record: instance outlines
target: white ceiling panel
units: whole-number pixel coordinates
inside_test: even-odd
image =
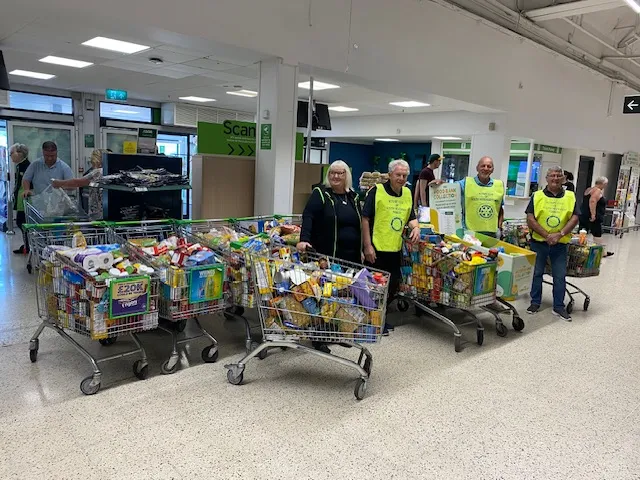
[[[193,76],[193,74],[188,72],[181,71],[173,68],[167,67],[161,68],[156,68],[147,72],[152,75],[156,75],[170,78],[175,79],[181,79]]]
[[[223,62],[208,58],[202,58],[189,61],[185,62],[185,64],[191,66],[200,68],[212,71],[219,71],[232,70],[238,68],[238,65]]]
[[[165,46],[158,47],[131,55],[128,57],[141,61],[148,61],[149,58],[154,57],[161,58],[165,64],[180,64],[201,58],[196,54],[187,54],[180,52],[171,51],[172,46],[164,45]]]
[[[115,68],[131,71],[144,72],[157,68],[157,65],[152,64],[148,62],[144,63],[137,64],[122,60],[115,60],[104,63],[103,65]]]

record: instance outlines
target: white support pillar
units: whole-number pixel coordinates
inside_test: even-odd
[[[281,59],[271,59],[260,62],[259,69],[259,94],[257,120],[258,128],[257,132],[254,209],[255,215],[282,214],[292,213],[295,160],[295,144],[297,101],[297,87],[298,67],[284,64]],[[265,133],[270,129],[271,133],[270,145],[261,141]]]
[[[494,162],[494,172],[493,177],[497,179],[503,180],[506,186],[509,166],[510,137],[503,134],[479,134],[472,137],[472,142],[470,159],[469,164],[469,176],[473,176],[477,175],[476,168],[478,162],[482,157],[487,156],[491,157]]]

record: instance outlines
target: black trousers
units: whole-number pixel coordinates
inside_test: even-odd
[[[402,251],[396,252],[376,252],[376,260],[372,267],[381,270],[386,271],[390,273],[390,280],[388,293],[387,304],[391,303],[394,299],[397,293],[400,284],[401,278]]]
[[[16,226],[21,230],[23,238],[23,244],[28,250],[28,237],[26,232],[23,228],[23,226],[26,222],[26,216],[24,211],[16,211]]]

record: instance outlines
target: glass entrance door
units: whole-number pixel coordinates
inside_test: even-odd
[[[70,166],[73,172],[77,172],[75,132],[72,126],[9,121],[8,124],[8,136],[10,144],[19,143],[25,144],[29,150],[29,159],[32,161],[42,157],[42,144],[46,141],[52,141],[56,143],[58,150],[58,158]]]
[[[189,141],[189,135],[184,134],[173,134],[159,133],[157,139],[158,154],[182,158],[182,174],[186,176],[191,180],[191,164],[191,155]],[[183,218],[190,218],[191,206],[191,196],[189,190],[183,190],[182,195],[183,213]]]
[[[114,153],[122,154],[123,152],[124,142],[129,141],[134,142],[138,142],[138,131],[135,130],[112,128],[101,128],[101,144],[102,148],[111,150]]]

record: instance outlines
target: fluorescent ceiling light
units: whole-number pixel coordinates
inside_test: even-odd
[[[240,96],[244,97],[248,97],[252,98],[257,97],[258,93],[258,92],[253,91],[249,90],[243,90],[234,91],[230,91],[226,92],[227,94],[232,95]]]
[[[47,80],[51,79],[55,77],[55,75],[43,73],[29,71],[21,70],[14,70],[8,73],[12,75],[27,77],[36,79]]]
[[[402,101],[398,102],[390,102],[390,106],[391,105],[408,108],[419,107],[426,107],[430,106],[430,104],[416,101]]]
[[[357,111],[360,109],[350,107],[342,106],[335,106],[327,108],[332,111],[343,112],[350,112]]]
[[[449,136],[435,136],[432,138],[439,140],[461,140],[463,139],[459,137]]]
[[[48,56],[39,60],[40,62],[58,65],[71,67],[76,68],[84,68],[92,65],[94,63],[77,60],[65,58],[54,56]]]
[[[318,81],[314,81],[313,86],[314,91],[318,91],[323,90],[340,88],[340,86],[322,82]],[[308,81],[306,82],[300,82],[298,85],[299,88],[306,89],[310,89],[310,82]]]
[[[636,13],[640,14],[640,3],[634,0],[625,0],[629,7],[633,9]]]
[[[214,102],[217,100],[208,98],[193,96],[187,96],[185,97],[179,97],[180,100],[195,102],[203,103],[210,102]]]
[[[131,114],[134,115],[139,113],[137,111],[120,109],[117,109],[112,111],[114,112],[113,113]]]
[[[128,54],[139,53],[152,47],[132,43],[103,37],[96,37],[81,44],[83,45],[103,49]]]
[[[375,138],[374,141],[383,142],[399,142],[399,140],[398,139],[388,138]]]

